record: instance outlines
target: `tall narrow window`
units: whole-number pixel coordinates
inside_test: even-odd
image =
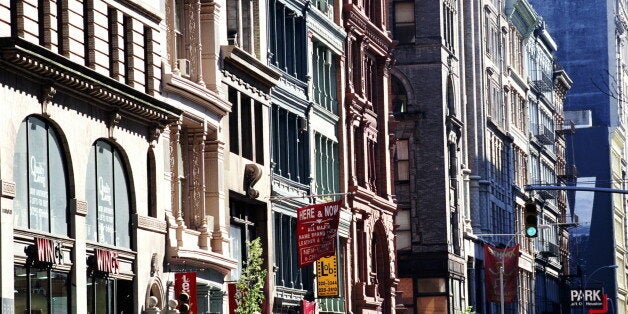
[[[86,182],[86,197],[88,205],[88,213],[86,217],[87,225],[87,236],[88,240],[127,248],[131,247],[129,187],[125,169],[121,155],[115,147],[102,140],[98,140],[92,147],[89,158]]]
[[[13,171],[16,184],[16,196],[14,202],[14,220],[17,227],[26,228],[63,235],[67,235],[68,229],[68,188],[66,164],[59,136],[50,124],[39,118],[32,116],[23,121],[18,132],[14,156]]]
[[[414,2],[410,1],[395,1],[394,4],[394,30],[393,30],[395,39],[399,41],[400,44],[410,44],[415,42],[415,27]]]
[[[397,170],[396,172],[398,181],[405,181],[409,180],[409,154],[408,139],[401,139],[396,141],[396,150]]]
[[[147,155],[147,194],[148,214],[150,217],[157,218],[156,193],[156,178],[155,159],[154,150],[150,149]]]
[[[230,147],[231,152],[239,155],[243,157],[259,164],[264,164],[263,127],[263,117],[265,108],[263,104],[240,92],[234,88],[229,87],[229,100],[232,105],[232,111],[229,115]]]

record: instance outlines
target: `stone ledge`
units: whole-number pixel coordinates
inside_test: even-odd
[[[133,223],[138,227],[136,228],[163,234],[166,234],[167,230],[167,225],[166,221],[163,221],[156,218],[134,214],[133,217]]]

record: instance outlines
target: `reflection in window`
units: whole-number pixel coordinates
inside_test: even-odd
[[[14,278],[14,305],[15,313],[49,313],[54,314],[69,313],[69,285],[68,274],[51,270],[39,269],[27,267],[16,266]]]
[[[17,227],[27,228],[57,234],[67,235],[68,189],[67,191],[66,168],[59,137],[50,124],[36,117],[30,117],[23,121],[18,132],[14,156],[13,172],[16,185],[16,196],[14,200],[14,220]]]
[[[86,198],[89,206],[86,218],[87,222],[87,232],[88,240],[124,247],[130,248],[130,207],[128,191],[128,184],[121,156],[117,149],[107,142],[100,140],[93,145],[88,163],[86,189]]]
[[[410,1],[394,1],[394,38],[399,41],[400,44],[409,44],[415,42],[415,25],[414,6],[414,2]]]
[[[87,286],[87,296],[88,314],[96,313],[100,314],[127,313],[134,313],[133,308],[133,282],[131,281],[112,278],[105,278],[97,276],[89,276]]]

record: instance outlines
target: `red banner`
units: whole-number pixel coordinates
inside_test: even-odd
[[[297,236],[298,264],[300,268],[307,266],[318,260],[319,258],[334,255],[336,251],[336,240],[340,213],[341,201],[312,205],[297,209]]]
[[[306,301],[308,300],[302,300],[302,314],[315,314],[316,310],[316,302]]]
[[[506,248],[498,248],[485,244],[484,245],[485,281],[486,289],[487,301],[492,302],[500,302],[500,268],[503,264],[503,279],[504,303],[510,303],[515,301],[517,293],[517,281],[519,270],[518,264],[519,250],[519,245]]]
[[[182,272],[180,273],[175,273],[175,283],[174,288],[175,296],[178,302],[177,308],[181,311],[186,307],[189,309],[187,313],[193,314],[197,314],[196,279],[196,272]]]

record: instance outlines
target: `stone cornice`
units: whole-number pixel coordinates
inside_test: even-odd
[[[205,108],[215,112],[222,116],[224,116],[231,112],[231,104],[212,91],[200,85],[178,75],[171,73],[165,73],[163,77],[163,86],[165,91],[177,94],[189,100],[196,102]]]
[[[369,47],[372,48],[382,56],[392,55],[390,52],[393,42],[391,38],[381,29],[368,20],[366,16],[353,5],[349,4],[344,6],[345,26],[347,33],[355,32],[362,35],[369,40]]]
[[[263,63],[243,50],[233,45],[229,45],[225,46],[221,46],[221,53],[225,62],[228,62],[235,67],[248,73],[255,79],[269,88],[277,85],[278,81],[281,76],[281,74]]]
[[[62,89],[67,93],[95,100],[95,104],[108,110],[117,110],[148,124],[158,124],[163,126],[179,118],[181,114],[180,110],[151,96],[79,64],[42,47],[31,43],[19,38],[0,38],[0,63],[18,73],[33,80],[52,85],[57,89]]]

